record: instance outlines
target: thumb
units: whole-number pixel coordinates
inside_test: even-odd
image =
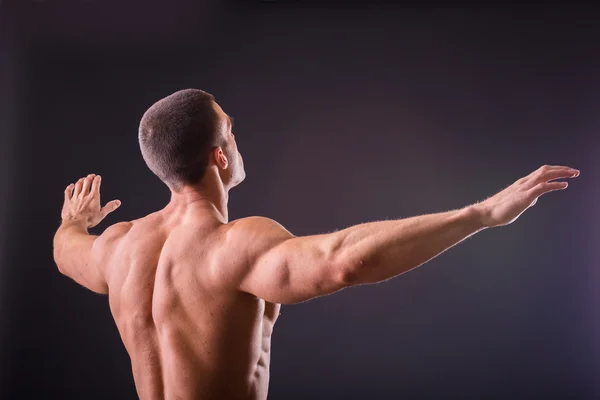
[[[121,201],[119,200],[112,200],[105,205],[102,210],[103,211],[103,215],[105,216],[110,213],[114,211],[121,205]]]

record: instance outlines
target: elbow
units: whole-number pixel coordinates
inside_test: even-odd
[[[331,264],[336,274],[336,282],[342,287],[346,287],[359,284],[361,283],[361,278],[363,274],[363,261],[349,256],[342,251],[338,250],[333,253]]]
[[[53,242],[53,259],[55,264],[59,270],[60,271],[61,269],[59,261],[60,257],[59,250],[60,247],[58,241],[58,232],[54,235]]]
[[[55,249],[54,248],[53,255],[54,262],[59,272],[64,275],[63,269],[62,266],[62,262],[60,261],[60,257],[58,251]]]
[[[55,265],[57,269],[60,273],[64,275],[64,270],[63,272],[62,264],[56,260],[55,261]]]
[[[340,264],[338,277],[341,285],[345,287],[360,284],[361,282],[362,261],[355,262],[347,261]]]
[[[348,250],[348,246],[344,242],[345,236],[341,235],[336,235],[331,237],[332,240],[328,241],[327,251],[326,252],[329,266],[334,272],[333,280],[335,281],[335,285],[341,288],[359,284],[360,285],[363,267],[363,261],[352,256]]]

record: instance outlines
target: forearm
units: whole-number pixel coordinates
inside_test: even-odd
[[[337,249],[339,259],[343,260],[342,264],[347,265],[349,271],[346,277],[349,284],[359,284],[379,282],[388,279],[417,267],[485,228],[478,212],[474,207],[467,207],[463,209],[419,216],[398,220],[367,223],[348,228],[337,233],[339,237]]]
[[[61,264],[65,262],[80,262],[83,260],[73,259],[74,255],[76,259],[79,252],[71,250],[83,247],[86,248],[90,248],[97,236],[95,235],[90,235],[85,224],[78,221],[65,220],[61,224],[54,236],[53,243],[53,251],[54,259],[60,270]],[[66,259],[65,254],[70,255],[69,259]]]

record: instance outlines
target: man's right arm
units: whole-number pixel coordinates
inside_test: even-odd
[[[235,279],[239,289],[274,303],[295,303],[331,293],[349,286],[384,281],[410,270],[428,261],[472,235],[488,227],[505,225],[514,221],[544,193],[565,188],[564,182],[548,182],[554,179],[575,177],[578,171],[565,167],[544,166],[495,195],[480,203],[457,210],[396,220],[365,223],[329,234],[295,237],[276,222],[265,218],[255,217],[239,220],[234,223],[230,237],[238,248],[243,244],[245,256],[234,262]]]
[[[476,210],[469,207],[462,210],[419,216],[400,220],[371,222],[354,226],[329,234],[295,237],[274,221],[265,218],[255,217],[237,221],[235,228],[249,245],[258,243],[259,248],[251,249],[245,271],[240,276],[239,289],[274,303],[296,303],[335,292],[349,286],[384,281],[419,266],[483,228],[481,220]],[[254,231],[258,237],[253,238]]]

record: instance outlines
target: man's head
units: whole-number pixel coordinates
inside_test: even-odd
[[[158,101],[146,111],[141,120],[139,130],[139,142],[143,157],[151,171],[156,175],[173,191],[178,192],[185,186],[203,184],[206,176],[212,174],[221,181],[226,190],[230,189],[243,181],[245,174],[242,157],[238,150],[232,130],[233,121],[214,100],[213,95],[198,89],[186,89],[174,93]]]

